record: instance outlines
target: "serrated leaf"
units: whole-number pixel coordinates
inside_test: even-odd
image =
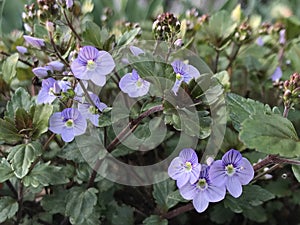
[[[265,115],[261,114],[259,115],[254,115],[250,118],[245,120],[242,124],[242,129],[239,136],[241,141],[248,147],[267,154],[278,154],[287,157],[291,157],[300,156],[300,142],[298,138],[297,134],[292,123],[287,119],[279,115]]]
[[[0,140],[2,140],[8,143],[14,143],[22,140],[22,138],[15,126],[13,122],[7,118],[5,119],[7,120],[0,119]]]
[[[53,110],[53,106],[48,104],[45,105],[40,105],[32,106],[30,110],[30,113],[32,117],[33,122],[33,126],[32,137],[34,139],[39,138],[40,135],[48,131],[48,122]]]
[[[126,31],[119,39],[117,43],[117,46],[121,46],[126,45],[132,42],[138,34],[140,32],[141,28],[136,28],[129,31]]]
[[[10,178],[14,176],[14,173],[10,165],[6,160],[7,159],[2,159],[0,163],[0,183],[2,183],[9,179]]]
[[[230,117],[233,123],[234,128],[238,131],[240,131],[240,129],[241,123],[251,115],[260,114],[264,114],[268,113],[271,114],[271,109],[268,105],[264,105],[264,104],[258,101],[253,101],[255,100],[249,99],[243,98],[243,97],[233,93],[228,93],[226,97],[226,103],[229,109],[230,113]]]
[[[23,178],[24,185],[26,186],[30,186],[37,187],[40,185],[45,186],[54,185],[65,184],[69,182],[69,180],[66,175],[64,170],[62,170],[62,167],[58,167],[56,166],[50,165],[50,162],[46,163],[42,164],[36,165],[28,175]]]
[[[11,165],[17,178],[22,178],[27,175],[27,174],[32,163],[38,157],[42,154],[42,147],[40,143],[38,142],[33,142],[31,143],[18,145],[10,149],[10,152],[7,158]]]
[[[16,69],[18,61],[19,55],[20,54],[16,53],[7,58],[4,62],[2,66],[3,78],[4,79],[6,83],[10,84],[10,83],[12,80],[16,75]]]
[[[96,193],[98,192],[97,189],[93,188],[86,189],[82,187],[75,187],[70,190],[70,192],[66,198],[66,202],[67,202],[65,214],[70,217],[70,222],[73,224],[78,224],[83,223],[85,219],[89,217],[92,213],[97,202],[97,197]]]
[[[8,196],[5,196],[0,198],[0,223],[1,223],[11,218],[15,215],[18,210],[18,204],[16,200]]]
[[[143,224],[146,225],[168,225],[168,221],[166,219],[162,219],[160,216],[156,215],[152,215],[148,217],[144,220],[143,219]]]
[[[178,201],[174,199],[168,197],[175,189],[175,183],[173,180],[169,179],[160,182],[153,185],[153,196],[155,200],[155,201],[163,210],[167,210],[172,207],[178,203]]]
[[[25,137],[30,137],[30,133],[32,132],[32,119],[30,115],[29,115],[25,109],[21,108],[17,108],[17,109],[15,112],[15,120],[14,118],[16,128],[17,128],[19,134]]]
[[[109,219],[112,225],[119,225],[120,223],[123,225],[133,225],[134,223],[133,210],[130,206],[123,204],[120,207],[116,202],[113,202],[112,206],[111,204],[111,210],[113,210],[112,214],[111,214]],[[120,222],[121,221],[123,222]]]
[[[24,88],[21,87],[16,90],[11,99],[8,103],[7,106],[7,110],[5,115],[13,119],[14,117],[15,112],[17,109],[18,108],[22,108],[27,111],[29,111],[31,104],[31,98],[29,94]]]

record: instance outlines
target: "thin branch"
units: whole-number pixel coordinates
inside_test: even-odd
[[[214,63],[213,72],[216,73],[217,73],[219,60],[220,52],[220,51],[216,49],[216,57]]]
[[[15,223],[17,225],[19,225],[22,218],[23,204],[23,200],[24,188],[23,184],[21,180],[19,180],[18,196],[18,206],[19,206],[17,214],[17,219]]]
[[[27,65],[28,65],[28,66],[33,68],[34,66],[34,65],[27,61],[20,58],[18,58],[18,62],[19,61]],[[0,51],[0,54],[6,56],[7,57],[12,56],[10,54],[3,51]]]
[[[18,193],[14,186],[13,187],[12,183],[8,180],[6,181],[5,182],[8,187],[12,192],[15,198],[18,198]]]
[[[137,128],[139,123],[145,118],[151,115],[152,114],[163,110],[163,105],[159,105],[154,107],[153,107],[143,113],[136,119],[132,121],[115,137],[107,147],[106,149],[109,153],[110,152],[119,144],[125,139]],[[96,177],[98,169],[100,168],[102,161],[102,159],[98,159],[93,169],[93,171],[89,180],[87,187],[88,188],[92,187],[94,185],[94,181]]]
[[[163,215],[164,218],[167,219],[171,219],[175,217],[191,210],[194,209],[194,205],[193,207],[192,203],[187,203],[187,204],[172,210]]]
[[[65,10],[63,10],[63,13],[66,20],[67,24],[72,31],[76,37],[81,43],[82,40],[80,36],[79,36],[72,24],[66,14]]]

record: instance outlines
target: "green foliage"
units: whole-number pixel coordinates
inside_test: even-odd
[[[19,55],[20,54],[16,53],[7,58],[4,62],[2,66],[3,75],[3,79],[4,79],[6,83],[10,83],[15,76],[16,76],[17,72],[16,70],[18,61]]]
[[[288,157],[300,156],[300,144],[299,139],[292,123],[287,119],[279,115],[265,115],[261,114],[259,115],[254,115],[250,118],[246,119],[242,124],[242,128],[239,136],[242,142],[249,148],[255,149],[258,151],[269,154],[277,154]]]
[[[158,215],[152,215],[148,217],[143,221],[143,224],[146,225],[168,225],[168,221],[165,219],[160,218]]]
[[[85,24],[85,29],[83,33],[83,38],[84,42],[82,42],[86,45],[91,45],[100,48],[102,48],[103,42],[102,44],[101,37],[101,31],[99,26],[93,22],[91,21],[87,21]]]
[[[4,222],[8,219],[12,218],[18,210],[18,204],[16,200],[8,196],[5,196],[0,198],[0,223]]]
[[[14,176],[14,173],[11,167],[10,168],[10,164],[6,161],[8,160],[2,159],[0,165],[0,182],[2,183],[7,180]]]

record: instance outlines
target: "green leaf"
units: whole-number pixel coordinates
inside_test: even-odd
[[[0,119],[0,140],[2,140],[8,143],[15,143],[22,140],[22,139],[15,126],[13,122],[8,118],[4,119],[6,120]]]
[[[294,175],[298,182],[300,182],[300,166],[298,165],[292,165],[292,170]]]
[[[33,169],[28,175],[23,178],[24,185],[26,186],[30,186],[37,187],[40,185],[45,186],[54,185],[65,184],[69,182],[69,180],[66,175],[64,170],[60,167],[50,165],[50,162],[46,163],[42,164],[36,165]]]
[[[142,28],[136,28],[129,31],[126,31],[119,39],[117,43],[117,46],[121,46],[126,45],[132,42],[139,33],[141,29]]]
[[[168,179],[161,182],[157,183],[153,185],[153,196],[156,202],[163,210],[167,210],[172,207],[176,205],[179,201],[176,199],[169,198],[169,196],[175,189],[175,181],[171,180],[172,179]]]
[[[25,137],[30,137],[30,133],[32,132],[32,121],[31,117],[27,112],[25,109],[21,108],[17,108],[17,109],[15,113],[15,125],[17,129],[19,134]]]
[[[59,213],[63,215],[65,213],[66,203],[65,198],[67,194],[68,190],[62,189],[54,190],[54,191],[55,192],[49,195],[46,195],[42,198],[41,203],[42,206],[44,210],[50,213],[54,214]]]
[[[18,204],[16,200],[8,196],[5,196],[0,198],[0,223],[1,223],[11,218],[15,215],[18,210]]]
[[[93,212],[95,206],[97,202],[97,197],[96,193],[99,192],[94,188],[90,188],[86,190],[84,187],[74,187],[67,196],[66,199],[67,204],[66,207],[66,212],[65,210],[66,215],[70,217],[70,222],[73,224],[78,224],[83,223],[85,219],[89,217]]]
[[[99,26],[93,22],[91,21],[87,21],[85,24],[85,29],[83,33],[83,40],[85,45],[92,45],[99,48],[102,48],[101,35],[101,30]]]
[[[10,83],[12,80],[16,75],[16,69],[18,61],[19,55],[20,54],[16,53],[7,58],[4,62],[2,66],[3,78],[4,79],[6,83],[10,84]]]
[[[144,220],[143,219],[143,224],[146,225],[168,225],[168,221],[166,219],[162,219],[160,216],[156,215],[152,215],[148,217]]]
[[[228,93],[226,97],[226,103],[230,113],[230,117],[233,123],[234,127],[237,131],[241,131],[240,130],[241,123],[246,119],[250,117],[249,116],[257,114],[267,114],[265,113],[271,114],[271,109],[268,105],[264,105],[263,103],[249,99],[243,98],[243,97],[236,94],[230,93]]]
[[[224,207],[223,203],[220,203],[213,206],[211,211],[210,212],[209,217],[210,215],[210,220],[218,224],[225,224],[226,222],[230,222],[234,215],[234,213],[229,209],[225,207]]]
[[[7,106],[7,110],[5,115],[13,119],[14,117],[15,112],[17,109],[18,108],[22,108],[27,111],[29,111],[31,104],[31,98],[29,94],[24,88],[21,87],[17,89],[9,102],[8,102]]]
[[[53,107],[52,105],[47,104],[45,105],[40,105],[32,106],[30,110],[30,113],[32,117],[33,123],[33,129],[32,138],[34,139],[39,138],[40,135],[48,131],[48,122],[51,115],[52,115]]]
[[[278,154],[282,156],[289,157],[300,156],[300,143],[296,132],[292,123],[287,119],[279,115],[265,115],[262,114],[258,115],[254,115],[250,118],[245,120],[242,124],[242,129],[239,136],[241,141],[249,148],[255,149],[260,152],[268,154]]]
[[[10,165],[6,160],[6,159],[3,158],[0,163],[0,183],[2,183],[14,176],[14,173]]]
[[[38,142],[33,142],[31,143],[18,145],[10,149],[10,152],[7,159],[11,164],[13,170],[17,178],[22,178],[27,175],[27,174],[32,163],[35,160],[42,154],[42,147],[40,143]]]
[[[170,193],[167,197],[167,202],[172,202],[174,204],[176,201],[176,204],[180,202],[188,202],[188,200],[184,199],[181,195],[179,191],[180,190],[176,190],[176,191]]]
[[[120,207],[114,200],[110,206],[110,212],[108,215],[108,219],[111,223],[113,225],[120,225],[118,224],[127,225],[133,225],[134,223],[133,209],[129,206],[124,204],[123,203]]]

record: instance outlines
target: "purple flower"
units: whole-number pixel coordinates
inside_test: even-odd
[[[264,44],[263,38],[260,36],[256,39],[256,44],[259,46],[263,46]]]
[[[176,80],[172,90],[176,96],[182,82],[188,83],[194,78],[198,78],[200,75],[199,71],[193,66],[188,64],[186,64],[182,61],[178,60],[176,60],[171,63],[171,64],[175,73],[176,73]]]
[[[134,56],[137,56],[141,54],[142,54],[146,53],[141,49],[135,46],[130,46],[129,48],[131,52]]]
[[[73,0],[66,0],[66,5],[69,10],[73,5]]]
[[[271,77],[272,81],[277,81],[282,77],[282,73],[283,74],[280,66],[276,67],[276,68],[274,72]]]
[[[47,66],[52,68],[52,70],[60,72],[63,70],[64,66],[64,64],[58,61],[54,61],[47,63]]]
[[[246,185],[253,179],[254,173],[253,168],[251,164],[246,158],[242,157],[241,153],[237,150],[231,149],[223,155],[222,160],[218,160],[212,163],[209,174],[211,181],[219,186],[225,185],[225,186],[229,192],[233,197],[238,198],[242,193],[242,185]]]
[[[99,112],[102,112],[106,107],[107,109],[107,105],[101,102],[99,98],[96,94],[90,93],[89,95],[96,107],[95,107],[91,104],[85,101],[84,103],[78,103],[78,109],[84,118],[89,119],[94,126],[98,126],[99,124],[99,116],[100,118]]]
[[[55,113],[50,117],[49,122],[49,130],[57,134],[61,134],[62,138],[65,142],[71,142],[74,138],[74,137],[85,133],[85,132],[87,125],[86,119],[84,118],[76,108],[67,108],[60,112]]]
[[[283,29],[281,31],[280,29],[279,36],[279,42],[282,46],[283,45],[286,43],[286,36],[285,38],[286,31],[287,30]]]
[[[200,173],[199,178],[196,182],[192,184],[188,183],[183,186],[183,187],[179,189],[180,193],[184,199],[189,200],[193,200],[193,205],[197,212],[201,213],[202,212],[206,210],[209,204],[209,202],[216,202],[220,201],[224,199],[226,193],[226,189],[225,186],[218,186],[212,183],[209,177],[209,166],[203,165]]]
[[[179,156],[173,159],[170,164],[168,168],[168,173],[170,177],[176,181],[178,188],[180,188],[184,186],[184,185],[188,183],[192,184],[196,182],[198,180],[201,168],[201,166],[198,162],[198,158],[196,153],[193,149],[187,148],[189,149],[184,149],[180,152]]]
[[[39,49],[43,47],[44,45],[45,47],[45,43],[43,39],[37,38],[27,35],[23,35],[24,38],[27,44],[31,45],[32,47],[39,48]]]
[[[132,73],[128,73],[123,76],[120,81],[119,84],[120,89],[125,93],[126,93],[131,97],[133,98],[143,96],[147,94],[149,90],[150,86],[150,82],[147,81],[142,79],[139,75],[136,70],[133,69]]]
[[[42,67],[37,67],[33,69],[32,70],[33,73],[39,78],[44,78],[48,76],[52,73],[53,73],[53,68],[50,66],[46,66]]]
[[[112,57],[108,52],[104,51],[98,51],[95,47],[91,46],[84,46],[80,51],[77,58],[73,61],[71,65],[71,69],[75,77],[84,80],[90,80],[94,83],[99,86],[104,86],[106,82],[106,75],[110,73],[114,69],[115,65],[114,61]]]
[[[42,81],[42,87],[37,97],[37,102],[38,104],[49,103],[49,104],[53,102],[60,93],[61,89],[59,85],[56,80],[52,78],[49,78]]]
[[[27,53],[28,51],[28,49],[26,47],[22,46],[16,46],[17,51],[21,54],[23,55]]]
[[[183,42],[182,39],[177,39],[174,43],[175,46],[178,47],[182,47],[183,46]]]

